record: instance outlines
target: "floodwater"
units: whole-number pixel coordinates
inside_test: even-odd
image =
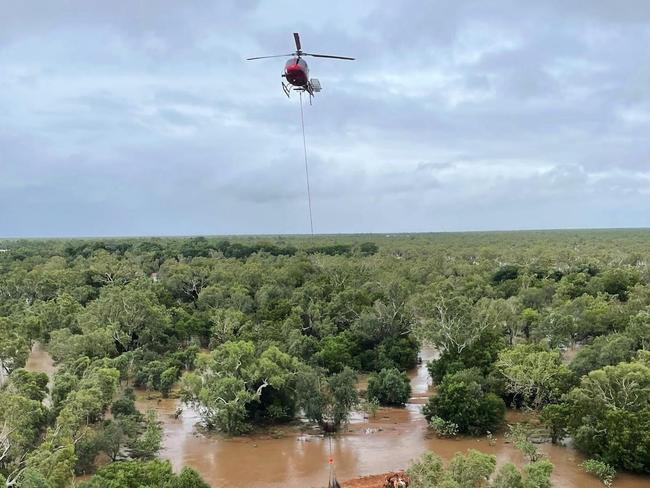
[[[165,429],[161,457],[170,460],[177,471],[187,464],[197,470],[212,487],[219,488],[298,488],[323,487],[327,485],[330,438],[323,437],[307,427],[283,427],[260,434],[234,438],[225,438],[216,434],[204,434],[200,428],[198,415],[190,408],[181,405],[178,399],[147,399],[142,391],[137,403],[140,410],[155,409]],[[425,364],[432,351],[423,351],[423,364],[410,374],[413,390],[411,402],[404,409],[382,408],[374,419],[365,419],[360,415],[354,416],[346,432],[331,438],[332,455],[337,478],[343,480],[405,468],[412,460],[430,449],[445,459],[449,459],[457,452],[463,452],[470,448],[496,455],[499,464],[511,461],[520,465],[524,462],[520,453],[499,435],[493,446],[484,438],[439,439],[428,432],[420,408],[430,393],[430,384]],[[553,476],[554,486],[565,488],[602,488],[601,482],[580,470],[578,465],[584,458],[571,448],[544,444],[539,447],[555,465]],[[646,488],[650,486],[650,477],[620,474],[613,485],[617,488]],[[28,364],[41,364],[49,372],[53,371],[51,363],[43,355]],[[178,419],[174,414],[180,406],[184,410]],[[519,412],[511,412],[509,418],[519,416]],[[42,355],[47,353],[39,350],[32,354]]]
[[[50,355],[38,341],[33,346],[25,366],[25,369],[32,372],[42,372],[47,373],[50,378],[50,380],[56,371],[56,367]]]
[[[32,347],[31,351],[25,366],[25,370],[33,372],[43,372],[47,374],[49,379],[48,384],[48,395],[44,400],[44,404],[49,407],[51,403],[52,380],[57,368],[54,364],[53,359],[41,343],[37,342]]]

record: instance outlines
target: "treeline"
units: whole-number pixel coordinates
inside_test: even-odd
[[[416,365],[420,343],[432,344],[439,352],[428,368],[438,389],[424,409],[438,435],[483,435],[501,427],[507,406],[537,411],[540,427],[555,443],[572,436],[577,447],[600,463],[639,472],[650,472],[650,373],[648,355],[650,331],[650,233],[643,231],[550,232],[318,238],[201,238],[10,241],[0,243],[0,267],[0,367],[4,374],[0,398],[0,475],[19,486],[64,488],[73,474],[92,473],[97,455],[115,461],[97,473],[90,486],[108,486],[106,477],[132,476],[141,465],[143,476],[157,476],[169,467],[151,462],[161,445],[157,419],[134,408],[133,387],[181,397],[199,410],[205,426],[236,435],[262,424],[285,422],[302,415],[327,431],[339,428],[359,404],[355,373],[372,372],[362,408],[404,404],[411,395],[405,371]],[[35,341],[45,344],[58,366],[51,390],[43,377],[22,370]],[[203,486],[189,470],[169,487]],[[511,476],[534,479],[529,472],[511,472]],[[519,433],[519,445],[528,446],[527,434]],[[548,465],[530,463],[546,473]]]
[[[264,253],[275,256],[293,256],[299,253],[349,256],[355,254],[366,256],[374,254],[378,251],[378,247],[374,242],[361,241],[354,244],[335,242],[298,247],[282,240],[276,243],[261,239],[257,240],[233,241],[220,238],[193,237],[184,239],[172,238],[154,238],[147,240],[133,238],[129,239],[90,240],[82,239],[70,241],[53,240],[37,241],[20,240],[4,241],[4,251],[11,251],[13,259],[23,259],[33,256],[48,256],[59,255],[71,260],[81,257],[87,258],[99,251],[105,251],[114,255],[123,256],[130,253],[147,254],[160,261],[170,258],[179,257],[186,258],[222,256],[226,258],[246,259],[255,254]]]

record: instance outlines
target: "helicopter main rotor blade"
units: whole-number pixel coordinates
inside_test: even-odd
[[[299,33],[293,33],[294,38],[297,51],[301,51],[301,44],[300,40]]]
[[[295,56],[295,53],[291,53],[289,54],[284,54],[276,55],[264,56],[256,57],[246,58],[246,60],[250,60],[265,59],[269,58],[288,57]]]
[[[349,57],[330,55],[315,54],[309,53],[302,53],[303,56],[310,56],[324,58],[340,59],[345,60],[355,60],[355,58]]]

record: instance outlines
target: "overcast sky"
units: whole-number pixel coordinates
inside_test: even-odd
[[[292,32],[299,31],[306,51],[358,57],[354,62],[309,58],[311,76],[319,78],[324,89],[305,111],[315,230],[320,233],[479,230],[498,229],[650,226],[650,2],[644,0],[365,1],[361,2],[211,1],[0,0],[0,236],[183,235],[191,234],[304,233],[309,231],[298,96],[287,100],[280,87],[283,58],[248,62],[243,58],[292,51]]]

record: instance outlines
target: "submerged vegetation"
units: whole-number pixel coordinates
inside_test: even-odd
[[[383,369],[377,373],[372,373],[369,377],[367,395],[370,401],[374,400],[381,405],[389,405],[400,406],[407,403],[411,394],[411,387],[410,382],[406,374],[393,367],[392,369]]]
[[[557,443],[571,436],[577,448],[593,459],[588,469],[606,478],[614,468],[650,474],[650,231],[537,232],[260,239],[191,238],[84,240],[6,240],[0,246],[0,299],[0,485],[56,488],[69,486],[74,474],[95,473],[98,459],[109,463],[81,486],[119,486],[119,479],[132,479],[133,486],[206,487],[191,469],[173,476],[169,464],[156,460],[162,434],[155,415],[135,409],[133,387],[163,396],[178,396],[198,409],[205,426],[235,436],[261,426],[304,418],[329,431],[339,429],[359,407],[356,373],[370,373],[365,409],[374,413],[380,405],[401,405],[409,401],[410,386],[403,372],[417,365],[420,343],[434,346],[438,355],[427,365],[437,389],[423,410],[440,435],[483,435],[502,427],[506,406],[536,411],[548,437]],[[424,458],[409,472],[414,479],[427,473],[444,486],[469,486],[462,476],[488,477],[492,486],[544,486],[550,474],[548,461],[534,459],[521,470],[509,464],[497,469],[491,457],[472,452],[457,456],[445,470],[435,457]],[[45,344],[58,366],[50,383],[45,375],[23,370],[34,342]]]
[[[480,487],[493,488],[547,488],[551,486],[550,476],[554,466],[547,460],[541,460],[529,463],[521,471],[512,463],[503,464],[497,471],[496,457],[471,449],[464,453],[459,453],[454,456],[446,467],[438,456],[432,453],[427,453],[413,463],[408,471],[413,486],[417,488],[476,488]]]

